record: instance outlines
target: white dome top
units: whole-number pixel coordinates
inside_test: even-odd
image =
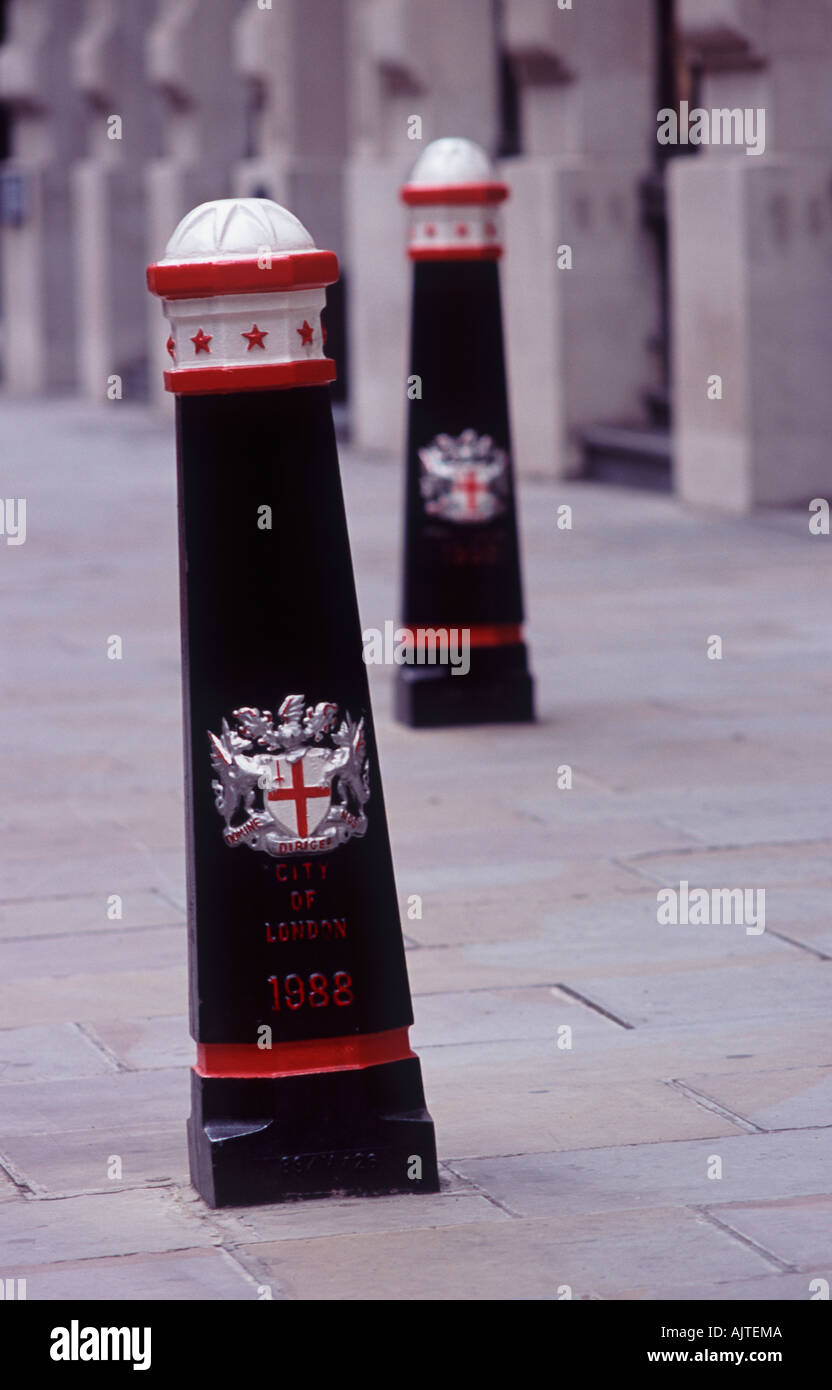
[[[166,247],[165,260],[176,262],[191,260],[235,259],[257,256],[264,248],[276,254],[315,249],[314,241],[304,226],[294,215],[272,200],[257,198],[231,198],[206,202],[193,209],[179,222]]]
[[[426,147],[414,167],[409,180],[411,186],[443,186],[493,181],[494,174],[491,162],[485,151],[478,144],[463,138],[449,137],[435,140]]]

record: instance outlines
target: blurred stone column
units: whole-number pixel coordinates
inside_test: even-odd
[[[254,0],[158,0],[156,17],[146,34],[145,47],[148,82],[161,98],[161,156],[149,162],[146,171],[147,217],[146,262],[161,258],[171,230],[191,207],[205,201],[232,195],[234,187],[233,169],[245,150],[246,94],[232,63],[235,23],[243,3],[254,5]],[[170,363],[156,305],[150,301],[146,309],[150,347],[149,360],[151,398],[160,406],[171,409],[171,397],[163,388],[163,372]]]
[[[553,0],[503,0],[503,43],[518,97],[520,155],[504,162],[500,172],[513,190],[505,208],[504,294],[516,464],[520,472],[558,477],[578,473],[582,465],[581,432],[599,422],[639,422],[644,414],[643,392],[658,382],[657,366],[649,347],[658,317],[658,279],[642,217],[640,184],[651,163],[655,133],[653,7],[644,0],[575,0],[572,10],[559,9]]]
[[[127,6],[116,0],[86,0],[83,25],[72,51],[74,84],[86,102],[87,155],[73,169],[74,229],[78,298],[78,367],[81,392],[96,400],[118,391],[133,399],[147,396],[147,314],[144,278],[145,255],[143,178],[146,163],[159,146],[157,104],[146,84],[141,46],[155,9],[153,0],[132,0]]]
[[[343,0],[272,0],[272,9],[258,7],[256,0],[245,0],[234,27],[233,61],[245,87],[249,115],[246,152],[233,171],[233,191],[242,197],[267,196],[294,211],[319,244],[332,248],[339,257],[341,280],[327,290],[329,349],[337,361],[339,375],[332,392],[337,396],[344,384],[343,323],[343,297],[349,278],[349,264],[344,245],[343,175],[347,146],[346,109],[346,44],[347,8]]]
[[[3,333],[3,380],[9,391],[35,394],[71,389],[76,379],[76,287],[71,256],[71,166],[80,150],[82,127],[80,98],[72,87],[67,55],[81,19],[81,0],[63,0],[59,6],[47,0],[11,0],[7,13],[7,39],[0,49],[0,98],[11,112],[11,158],[3,165],[0,197]]]
[[[765,153],[747,156],[742,147],[703,145],[697,158],[674,161],[671,183],[672,299],[676,480],[680,496],[695,504],[741,514],[758,505],[804,503],[816,495],[829,496],[832,425],[832,316],[829,311],[832,222],[830,194],[832,11],[830,0],[801,0],[800,11],[755,0],[680,0],[679,17],[692,60],[701,71],[700,108],[765,109]],[[720,399],[712,378],[719,377]]]
[[[405,250],[407,221],[398,190],[427,142],[443,136],[467,136],[495,154],[498,128],[498,75],[494,5],[481,0],[348,0],[350,24],[347,52],[350,111],[350,156],[347,162],[345,198],[347,253],[352,275],[348,310],[351,365],[350,417],[354,440],[363,447],[401,452],[404,446],[410,275]]]

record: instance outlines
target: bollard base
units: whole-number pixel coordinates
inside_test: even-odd
[[[533,680],[527,668],[526,646],[521,644],[471,650],[471,670],[465,675],[452,675],[452,667],[404,664],[397,669],[395,680],[394,715],[398,721],[411,727],[429,727],[534,721]]]
[[[433,1123],[425,1107],[419,1059],[414,1058],[357,1069],[270,1078],[205,1077],[191,1071],[192,1110],[187,1124],[191,1182],[210,1207],[258,1204],[336,1194],[359,1195],[399,1192],[437,1192],[439,1187]]]

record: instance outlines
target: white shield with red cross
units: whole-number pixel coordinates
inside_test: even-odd
[[[496,446],[490,435],[479,436],[475,430],[465,430],[457,439],[447,435],[438,435],[429,446],[419,450],[421,468],[420,489],[427,514],[450,522],[469,524],[489,522],[504,511],[508,481],[506,452]]]
[[[280,827],[294,836],[306,837],[314,833],[328,813],[331,803],[331,787],[325,779],[327,760],[332,755],[325,750],[307,748],[302,756],[290,761],[282,755],[263,758],[265,776],[262,780],[264,805]]]

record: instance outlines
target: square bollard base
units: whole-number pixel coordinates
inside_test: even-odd
[[[365,1068],[273,1078],[205,1077],[191,1071],[192,1109],[187,1128],[192,1184],[210,1207],[249,1205],[336,1194],[358,1195],[397,1192],[438,1192],[439,1186],[433,1123],[425,1107],[419,1059],[415,1057]]]
[[[429,727],[534,721],[533,679],[528,670],[525,644],[491,648],[478,648],[471,651],[471,669],[466,675],[454,675],[450,665],[424,666],[405,664],[398,667],[395,678],[394,715],[399,722],[414,727]]]

